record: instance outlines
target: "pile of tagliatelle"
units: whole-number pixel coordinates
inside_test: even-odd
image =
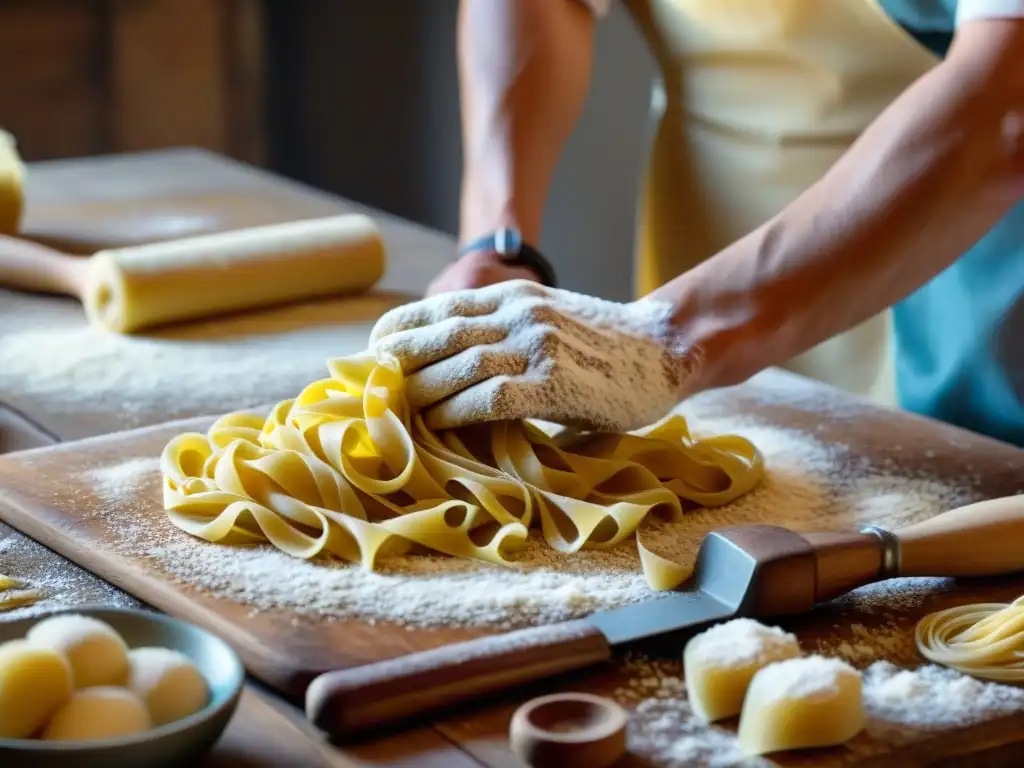
[[[540,423],[503,421],[434,433],[407,406],[400,363],[368,352],[327,362],[331,377],[310,384],[294,399],[281,402],[266,417],[249,411],[230,414],[217,420],[206,434],[186,433],[173,439],[162,452],[165,510],[180,529],[211,542],[238,543],[266,541],[298,559],[330,555],[373,569],[381,559],[420,550],[515,567],[507,556],[525,543],[530,527],[539,527],[547,543],[560,552],[613,548],[635,534],[647,518],[678,519],[687,507],[724,505],[753,489],[765,474],[763,456],[747,439],[729,435],[695,439],[682,416],[672,415],[647,428],[626,434],[600,434],[541,428]],[[645,576],[654,590],[674,589],[690,572],[644,547],[641,529],[636,539]]]

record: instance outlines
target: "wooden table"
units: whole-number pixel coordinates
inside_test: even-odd
[[[418,295],[430,278],[455,255],[455,240],[443,234],[235,162],[201,149],[176,149],[126,155],[35,163],[29,168],[28,205],[22,229],[26,235],[83,254],[103,247],[357,211],[368,213],[379,223],[389,251],[389,270],[380,286],[384,290]],[[480,764],[431,728],[415,729],[399,737],[344,752],[323,742],[298,710],[250,683],[232,725],[204,764],[221,768],[267,768],[285,765],[301,768],[341,768],[349,766],[411,766],[469,768]],[[116,418],[104,424],[65,423],[43,426],[47,414],[38,410],[24,411],[10,405],[18,393],[0,391],[0,453],[45,446],[71,438],[120,429]],[[39,330],[84,321],[80,306],[66,298],[19,294],[0,288],[0,335],[28,328]],[[63,567],[84,596],[92,595],[99,580],[51,552],[55,567]],[[22,536],[0,522],[0,539]],[[140,605],[123,593],[118,602]]]
[[[181,151],[114,159],[50,164],[33,169],[27,226],[32,234],[63,242],[98,243],[128,234],[145,240],[167,222],[152,218],[151,210],[177,217],[178,226],[206,230],[333,213],[353,207],[348,203],[197,152]],[[527,691],[519,691],[500,702],[468,708],[427,725],[399,731],[343,749],[328,745],[307,727],[298,711],[254,685],[248,686],[241,710],[206,764],[220,766],[413,766],[510,768],[521,765],[507,747],[507,722],[514,704],[539,689],[570,688],[610,693],[625,680],[622,664]],[[912,464],[906,469],[942,478],[961,478],[973,497],[1004,495],[1024,490],[1024,451],[916,417],[872,408],[808,381],[804,388],[755,403],[745,402],[755,390],[740,390],[726,405],[752,408],[764,421],[811,433],[824,443],[845,445],[852,456]],[[953,731],[925,746],[910,742],[893,752],[875,755],[858,765],[927,765],[969,747],[973,752],[957,764],[1020,765],[1016,744],[1024,714],[992,723],[968,737]],[[385,284],[399,290],[415,292],[452,255],[450,239],[378,214],[394,259]],[[116,417],[102,423],[47,422],[44,411],[0,408],[0,432],[9,448],[41,446],[84,435],[116,431],[122,426]],[[0,294],[0,330],[24,328],[24,313],[32,309],[33,322],[45,322],[46,315],[81,311],[61,300]],[[845,632],[854,621],[871,626],[872,619],[838,605],[786,623],[808,641]],[[937,593],[915,611],[979,597],[1003,599],[1024,591],[1020,579]],[[778,760],[777,766],[836,766],[850,761],[843,758],[797,758]],[[110,184],[88,184],[87,179],[102,172]],[[625,766],[651,765],[637,756],[625,759]],[[0,390],[0,402],[14,394]],[[17,535],[2,527],[0,537]],[[901,621],[914,621],[909,613]]]
[[[366,212],[378,223],[387,248],[388,268],[372,297],[278,308],[198,322],[155,332],[143,338],[184,345],[195,339],[223,339],[226,355],[256,354],[248,338],[237,342],[240,333],[269,338],[276,333],[301,342],[303,332],[314,341],[304,369],[297,366],[276,391],[257,386],[252,405],[286,397],[323,373],[323,359],[362,350],[335,346],[324,331],[359,321],[363,336],[346,343],[363,345],[370,326],[387,305],[421,293],[431,278],[455,257],[455,242],[449,236],[200,150],[184,149],[33,164],[28,175],[28,203],[22,229],[25,235],[76,252],[88,253],[106,247],[351,212]],[[18,358],[0,367],[0,452],[28,447],[43,435],[68,440],[223,410],[223,403],[195,398],[187,409],[173,413],[152,397],[133,413],[117,406],[101,412],[87,400],[65,412],[30,391],[34,371],[10,345],[24,341],[19,350],[31,350],[63,339],[65,344],[80,346],[79,335],[87,330],[81,303],[70,298],[23,294],[0,288],[0,354]],[[187,388],[188,371],[182,369],[170,383]],[[133,339],[124,339],[125,355],[131,352]],[[80,345],[103,341],[103,337],[88,337]],[[241,332],[236,322],[252,319]],[[21,369],[26,377],[11,377]]]

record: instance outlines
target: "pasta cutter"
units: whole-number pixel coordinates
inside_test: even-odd
[[[1024,571],[1024,495],[971,504],[893,532],[873,525],[856,533],[796,533],[782,527],[758,525],[723,528],[704,537],[689,586],[669,595],[577,620],[480,638],[367,665],[329,672],[316,678],[307,691],[306,714],[317,727],[339,737],[418,716],[522,684],[581,669],[609,660],[614,650],[647,639],[696,631],[734,616],[772,617],[800,613],[857,587],[896,576],[980,577]]]

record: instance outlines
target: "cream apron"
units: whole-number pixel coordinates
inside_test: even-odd
[[[637,281],[639,295],[650,292],[764,223],[807,188],[816,182],[887,105],[939,60],[887,16],[874,0],[627,0],[628,5],[649,43],[663,75],[654,99],[656,125],[641,205]],[[788,362],[789,369],[888,404],[895,403],[894,356],[888,311]]]

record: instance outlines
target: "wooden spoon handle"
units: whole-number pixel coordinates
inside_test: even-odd
[[[72,257],[47,247],[20,239],[0,235],[0,286],[30,291],[64,294],[82,298],[89,265],[88,259]]]
[[[814,547],[816,562],[816,601],[826,600],[868,583],[892,576],[925,576],[976,577],[1008,574],[1024,570],[1024,496],[1012,496],[980,502],[954,509],[924,521],[891,532],[844,534],[820,533],[802,535]],[[887,537],[892,539],[895,561],[886,569],[885,554]]]
[[[486,637],[422,652],[385,661],[322,674],[307,688],[306,715],[317,727],[334,735],[342,736],[389,723],[523,684],[586,667],[610,659],[611,649],[603,634],[586,620],[580,620]]]

